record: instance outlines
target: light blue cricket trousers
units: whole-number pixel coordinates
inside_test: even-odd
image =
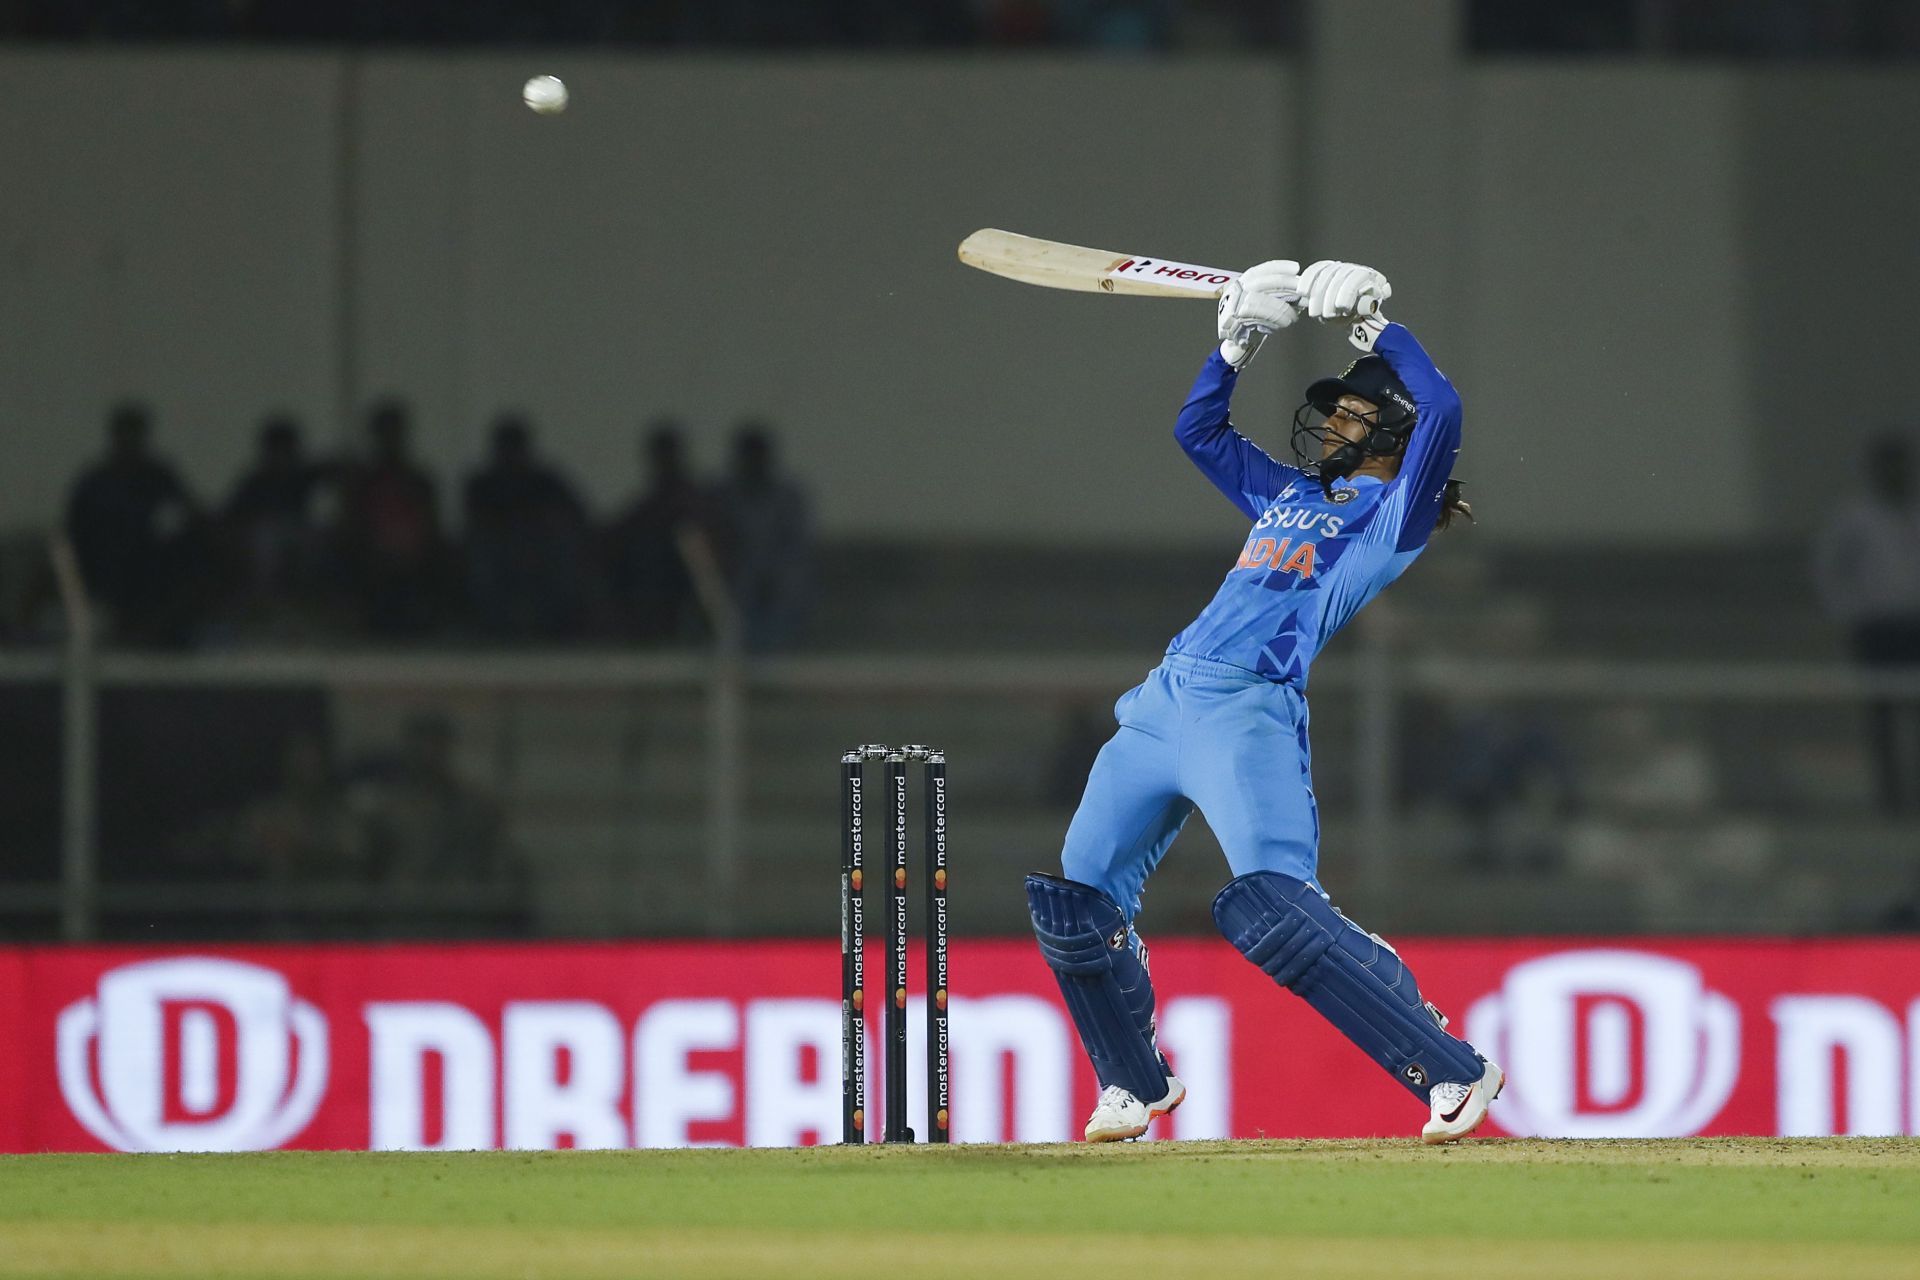
[[[1121,696],[1114,709],[1120,729],[1099,753],[1068,831],[1062,856],[1063,875],[1106,892],[1131,922],[1139,911],[1143,886],[1197,806],[1218,838],[1234,876],[1260,871],[1278,872],[1316,885],[1319,821],[1311,785],[1307,700],[1298,690],[1236,666],[1169,654],[1143,683]]]

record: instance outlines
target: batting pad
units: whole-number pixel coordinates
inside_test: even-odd
[[[1148,972],[1139,959],[1123,912],[1109,897],[1090,886],[1052,875],[1032,874],[1026,880],[1030,911],[1041,953],[1053,972],[1101,1085],[1124,1087],[1144,1102],[1156,1102],[1167,1092],[1166,1069],[1154,1044],[1154,996]]]
[[[1345,918],[1311,885],[1283,874],[1261,871],[1237,877],[1217,895],[1211,912],[1222,934],[1264,973],[1294,992],[1425,1103],[1431,1085],[1448,1081],[1470,1083],[1479,1079],[1485,1066],[1471,1046],[1443,1031],[1437,1014],[1426,1004],[1410,971],[1390,946]]]

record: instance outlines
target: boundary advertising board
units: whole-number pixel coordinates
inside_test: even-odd
[[[839,1035],[835,943],[800,942],[78,948],[0,947],[0,1150],[444,1149],[806,1144],[838,1137]],[[1400,945],[1431,996],[1510,1076],[1487,1132],[1572,1137],[1920,1133],[1920,940],[1636,940],[1415,940]],[[1218,939],[1167,939],[1153,943],[1162,1042],[1190,1090],[1190,1101],[1153,1133],[1160,1138],[1411,1136],[1425,1115],[1418,1102]],[[953,1134],[958,1141],[1061,1141],[1076,1137],[1096,1091],[1052,982],[1029,941],[956,941],[953,953]],[[920,1079],[923,1036],[910,1026],[910,1070]]]

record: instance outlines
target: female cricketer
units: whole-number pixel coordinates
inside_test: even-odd
[[[1026,881],[1033,926],[1103,1089],[1084,1134],[1089,1142],[1134,1138],[1186,1097],[1155,1041],[1154,1000],[1144,945],[1132,926],[1146,881],[1194,809],[1201,810],[1221,843],[1234,876],[1212,903],[1215,922],[1228,941],[1279,984],[1291,989],[1431,1109],[1422,1140],[1445,1143],[1474,1131],[1505,1081],[1500,1069],[1453,1035],[1393,949],[1334,909],[1317,880],[1318,817],[1310,779],[1306,687],[1311,661],[1335,632],[1417,558],[1435,527],[1467,509],[1449,477],[1461,434],[1461,399],[1409,331],[1378,314],[1392,289],[1379,272],[1352,263],[1272,261],[1247,270],[1219,299],[1217,352],[1208,357],[1177,419],[1174,433],[1191,460],[1253,524],[1232,570],[1200,616],[1174,639],[1160,665],[1116,703],[1117,732],[1097,757],[1064,844],[1061,876],[1035,874]],[[1301,317],[1344,324],[1363,355],[1342,374],[1310,384],[1293,422],[1298,467],[1278,463],[1231,426],[1228,406],[1238,375],[1266,337]]]

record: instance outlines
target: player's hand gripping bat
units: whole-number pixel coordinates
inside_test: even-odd
[[[1214,267],[1140,255],[1121,253],[1036,238],[988,227],[968,235],[958,247],[959,260],[966,265],[1022,282],[1052,288],[1133,296],[1214,299],[1241,274]],[[1343,317],[1328,305],[1335,294],[1323,293],[1322,312],[1313,317],[1328,320],[1351,318],[1357,321],[1349,335],[1354,344],[1368,350],[1384,321],[1378,307],[1391,290],[1375,272],[1381,290],[1356,289],[1347,303],[1352,309]],[[1331,268],[1351,265],[1326,262],[1314,267]],[[1302,302],[1310,301],[1310,294],[1303,289]]]

